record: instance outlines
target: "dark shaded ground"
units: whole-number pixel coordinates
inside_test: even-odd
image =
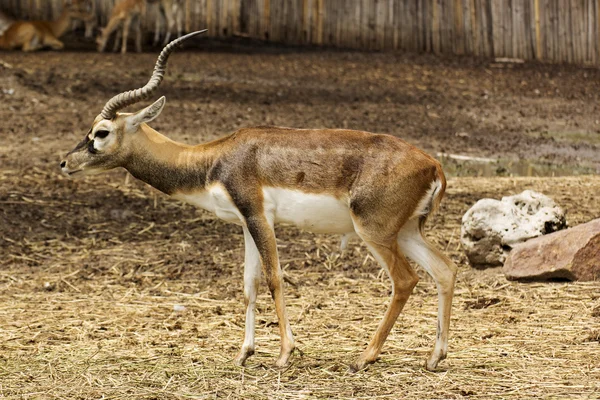
[[[271,124],[296,127],[345,127],[397,135],[430,151],[515,159],[543,160],[547,162],[598,167],[600,163],[600,117],[598,111],[600,92],[600,71],[569,66],[492,64],[470,59],[445,59],[432,56],[295,49],[296,51],[269,46],[250,47],[242,44],[227,48],[214,42],[196,41],[200,48],[173,54],[166,80],[158,93],[168,97],[167,108],[154,127],[174,138],[193,143],[219,136],[244,126]],[[65,152],[49,141],[58,135],[69,140],[78,140],[106,101],[116,93],[143,85],[150,75],[157,51],[130,55],[59,52],[42,52],[34,54],[0,53],[0,59],[13,68],[0,67],[2,91],[16,90],[12,95],[0,92],[0,133],[13,144],[24,141],[23,131],[31,132],[44,141],[44,154]]]

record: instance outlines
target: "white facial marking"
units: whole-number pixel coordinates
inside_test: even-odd
[[[89,140],[93,140],[93,146],[95,150],[100,152],[104,151],[109,148],[114,144],[116,140],[116,136],[112,131],[112,125],[110,121],[103,120],[93,128],[93,130],[88,136]],[[107,131],[110,133],[104,138],[96,137],[96,133],[101,131]]]

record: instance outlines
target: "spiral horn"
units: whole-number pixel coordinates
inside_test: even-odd
[[[101,113],[101,117],[105,119],[111,119],[115,117],[117,111],[138,102],[150,97],[158,87],[162,81],[166,69],[168,57],[174,50],[178,46],[184,41],[207,31],[206,29],[200,31],[192,32],[172,41],[163,48],[157,60],[152,76],[146,85],[141,88],[124,92],[114,96],[106,103]]]

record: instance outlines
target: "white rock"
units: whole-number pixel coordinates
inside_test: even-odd
[[[534,237],[566,228],[566,219],[564,211],[550,198],[542,194],[529,190],[513,196],[503,197],[501,201],[490,199],[484,199],[480,200],[466,212],[462,219],[461,234],[461,243],[472,266],[479,268],[503,265],[509,252],[513,246]]]

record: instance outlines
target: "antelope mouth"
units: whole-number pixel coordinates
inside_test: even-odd
[[[83,171],[82,169],[77,169],[79,170],[67,171],[64,170],[62,171],[63,175],[70,177]]]

